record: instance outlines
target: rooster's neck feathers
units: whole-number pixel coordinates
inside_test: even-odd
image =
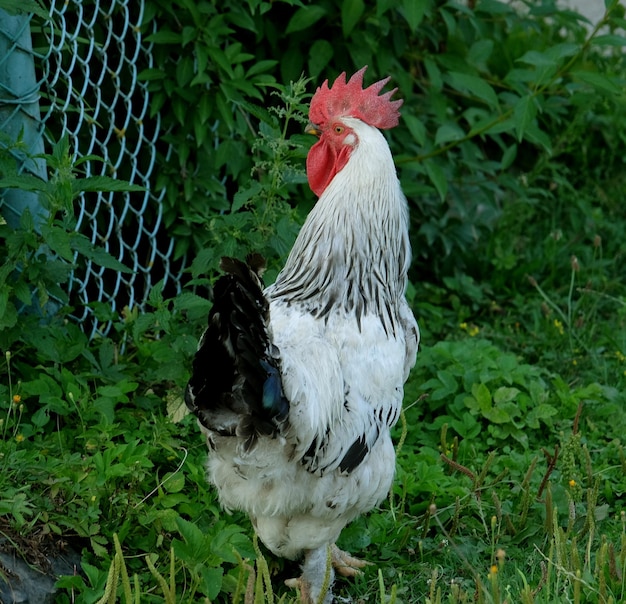
[[[336,310],[354,315],[359,325],[363,314],[374,314],[379,317],[388,333],[395,333],[397,326],[397,302],[402,299],[406,285],[406,274],[410,260],[410,244],[408,238],[408,213],[406,200],[400,188],[389,147],[379,130],[353,118],[343,119],[357,134],[359,141],[347,164],[333,179],[309,215],[277,280],[266,292],[270,299],[281,299],[290,304],[300,304],[313,315],[323,317]]]

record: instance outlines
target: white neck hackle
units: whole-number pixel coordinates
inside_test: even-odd
[[[267,293],[270,299],[282,299],[291,304],[300,304],[314,316],[327,316],[330,311],[338,309],[354,314],[358,323],[364,314],[376,314],[388,333],[395,333],[397,326],[397,303],[404,294],[410,257],[410,245],[408,235],[408,212],[406,200],[401,190],[388,144],[380,131],[354,118],[342,118],[343,122],[357,134],[358,142],[346,165],[332,180],[305,221],[284,267]]]

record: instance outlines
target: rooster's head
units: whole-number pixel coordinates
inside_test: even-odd
[[[346,72],[339,75],[330,88],[327,80],[318,88],[311,101],[309,116],[311,122],[307,128],[307,132],[317,135],[320,139],[311,149],[307,158],[307,174],[310,187],[319,197],[334,177],[347,163],[353,150],[359,142],[356,132],[344,118],[355,118],[377,129],[387,129],[395,127],[399,120],[399,109],[403,101],[390,99],[397,89],[392,90],[381,95],[377,94],[391,78],[387,77],[363,89],[363,78],[367,65],[358,71],[346,82]]]

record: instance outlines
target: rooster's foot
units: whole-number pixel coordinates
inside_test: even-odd
[[[353,577],[357,576],[361,573],[361,569],[370,564],[369,562],[359,559],[340,549],[334,544],[330,548],[331,561],[333,566],[340,575],[347,577]]]
[[[292,589],[297,589],[300,593],[300,599],[303,604],[315,604],[310,594],[310,586],[308,582],[299,577],[300,578],[293,578],[285,580],[284,582],[286,586]]]

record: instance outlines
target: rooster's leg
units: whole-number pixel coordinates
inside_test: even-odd
[[[332,545],[330,549],[325,545],[316,549],[310,550],[305,553],[301,577],[294,579],[290,579],[284,582],[289,587],[299,589],[302,604],[331,604],[333,600],[331,587],[334,579]],[[331,564],[328,564],[329,556]]]
[[[340,549],[333,543],[330,548],[331,561],[333,566],[341,576],[352,577],[359,575],[362,569],[370,563],[364,560],[359,559]]]

